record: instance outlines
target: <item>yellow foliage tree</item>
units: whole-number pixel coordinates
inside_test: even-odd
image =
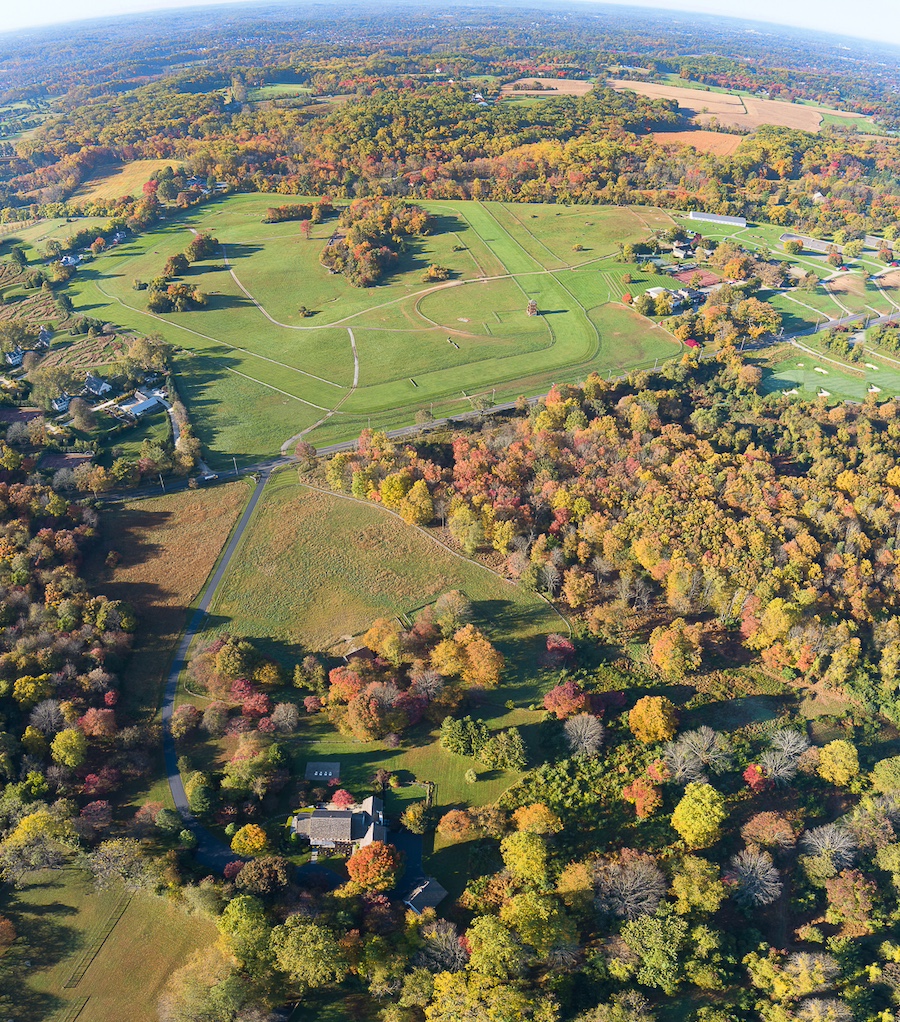
[[[265,831],[259,826],[255,824],[247,824],[239,829],[234,835],[231,842],[231,850],[241,856],[253,856],[261,854],[267,847],[267,837]]]
[[[670,740],[677,731],[678,716],[676,707],[666,696],[643,696],[629,712],[629,727],[635,737],[644,744]]]

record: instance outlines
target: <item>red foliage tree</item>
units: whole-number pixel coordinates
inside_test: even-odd
[[[756,764],[750,763],[743,773],[743,778],[754,793],[763,793],[771,788],[773,782],[766,775],[762,767]]]
[[[329,701],[334,702],[340,702],[349,703],[352,698],[360,693],[365,688],[366,682],[357,672],[348,667],[343,666],[332,669],[329,673]]]
[[[629,785],[623,786],[622,795],[625,800],[634,805],[638,818],[646,818],[652,815],[662,804],[662,798],[658,787],[645,777],[638,777]]]
[[[91,708],[77,722],[87,737],[98,738],[106,738],[113,737],[117,731],[117,727],[114,710],[107,708]]]
[[[546,710],[555,714],[557,718],[561,720],[583,711],[586,703],[586,696],[577,684],[570,679],[549,691],[544,698],[544,706]]]
[[[335,791],[332,797],[332,804],[336,806],[340,809],[345,809],[355,804],[356,800],[354,796],[344,789],[340,789]]]

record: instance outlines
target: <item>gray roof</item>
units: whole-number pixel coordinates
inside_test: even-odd
[[[419,914],[427,908],[436,908],[447,895],[447,891],[433,878],[421,877],[414,881],[413,886],[404,899],[404,903],[414,911]]]
[[[305,775],[305,780],[316,781],[314,780],[324,781],[340,777],[340,762],[333,762],[315,761],[307,763]]]
[[[312,843],[337,842],[348,843],[352,841],[353,819],[354,814],[350,811],[316,810],[311,814],[300,814],[296,819],[296,829],[298,833],[305,834]]]
[[[310,813],[299,813],[294,817],[293,828],[296,833],[309,839],[311,844],[332,846],[336,843],[354,844],[362,846],[378,841],[385,841],[387,837],[387,828],[384,824],[382,799],[371,796],[364,801],[359,809],[343,810],[329,808],[317,809]]]

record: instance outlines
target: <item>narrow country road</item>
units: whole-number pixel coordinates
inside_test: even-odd
[[[227,863],[237,858],[230,848],[202,826],[191,813],[177,762],[178,758],[171,726],[179,678],[186,664],[190,645],[202,626],[216,590],[221,582],[269,477],[271,469],[265,469],[261,473],[252,495],[237,524],[221,558],[207,582],[178,647],[167,678],[162,705],[163,745],[165,767],[169,786],[175,806],[187,826],[197,838],[196,858],[205,865],[221,873]]]

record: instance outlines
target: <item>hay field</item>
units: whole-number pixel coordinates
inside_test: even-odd
[[[168,166],[175,168],[180,166],[180,161],[172,160],[146,159],[134,161],[123,165],[109,165],[97,168],[96,172],[80,186],[72,198],[88,200],[114,199],[127,195],[139,195],[143,186],[149,179],[152,172]]]
[[[593,82],[575,80],[529,77],[501,86],[501,97],[562,95],[583,96],[592,90]],[[540,85],[542,89],[516,89],[516,85],[529,85],[535,82]]]
[[[743,140],[744,136],[735,134],[698,129],[691,131],[661,131],[652,133],[653,140],[661,145],[686,146],[691,146],[699,152],[725,156],[733,154],[738,148]]]
[[[97,564],[95,586],[112,598],[125,600],[138,610],[139,624],[134,651],[129,662],[125,698],[131,708],[154,711],[171,653],[185,623],[186,613],[208,577],[250,492],[245,482],[235,481],[204,490],[183,491],[148,499],[130,500],[104,514],[103,541],[98,560],[114,549],[121,559],[113,570]]]
[[[690,88],[671,86],[648,82],[640,82],[612,79],[608,84],[617,91],[632,91],[652,99],[675,99],[682,110],[692,113],[699,123],[706,123],[714,117],[722,125],[754,130],[765,124],[778,125],[815,133],[819,131],[822,123],[822,111],[813,107]]]

